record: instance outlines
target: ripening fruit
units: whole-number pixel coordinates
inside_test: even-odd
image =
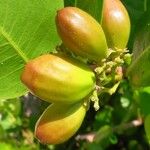
[[[46,101],[50,102],[66,104],[71,104],[76,102],[79,101],[85,97],[94,89],[95,85],[95,76],[93,72],[84,64],[75,59],[69,57],[65,55],[58,54],[54,55],[50,54],[46,54],[36,58],[27,63],[21,77],[22,82],[29,88],[31,92],[40,98]]]
[[[70,107],[68,107],[61,105],[52,104],[46,109],[36,124],[35,131],[35,136],[39,139],[41,143],[46,144],[59,144],[64,142],[74,135],[79,128],[83,120],[86,113],[86,107],[80,104],[76,104]]]
[[[102,28],[100,24],[91,16],[87,13],[78,8],[74,7],[67,7],[62,9],[57,12],[56,21],[57,30],[63,42],[66,47],[77,55],[90,59],[90,60],[99,61],[107,56],[107,46],[105,36]]]
[[[130,32],[130,21],[128,13],[126,9],[123,5],[120,0],[104,0],[103,12],[102,23],[102,27],[105,33],[106,39],[107,39],[107,43],[109,48],[113,48],[124,49],[126,46],[129,38]]]

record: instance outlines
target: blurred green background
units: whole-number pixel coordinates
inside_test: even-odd
[[[0,100],[0,150],[149,150],[150,132],[150,87],[146,87],[142,89],[137,90],[133,90],[131,85],[126,78],[120,85],[117,91],[114,95],[110,96],[106,94],[100,96],[100,108],[96,113],[92,106],[88,111],[83,123],[79,131],[68,141],[60,145],[43,145],[38,142],[34,137],[34,127],[37,120],[43,111],[48,105],[47,103],[42,101],[30,94],[20,97],[14,99]],[[130,39],[128,44],[129,52],[136,51],[137,47],[143,45],[145,46],[144,49],[150,45],[150,41],[146,46],[145,41],[149,41],[150,30],[145,30],[145,26],[148,21],[149,24],[150,16],[150,2],[147,0],[122,0],[128,11],[131,19],[131,23],[132,27]],[[102,4],[102,0],[84,0],[86,1],[78,0],[65,0],[64,3],[65,6],[76,6],[81,8],[88,12],[100,22],[100,12],[96,11],[101,8]]]

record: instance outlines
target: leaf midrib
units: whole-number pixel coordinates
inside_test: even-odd
[[[25,62],[26,64],[28,61],[28,59],[25,54],[19,47],[12,39],[9,35],[10,34],[6,34],[8,33],[1,27],[0,28],[0,33],[8,42],[13,48],[15,51]]]

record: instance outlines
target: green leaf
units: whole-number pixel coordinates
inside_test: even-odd
[[[144,0],[144,4],[145,8],[146,11],[150,12],[150,6],[149,8],[150,4],[150,1],[148,0]]]
[[[130,0],[123,0],[122,2],[126,7],[128,11],[132,21],[132,23],[138,22],[137,21],[141,15],[142,15],[145,10],[145,0],[132,1]]]
[[[14,149],[11,145],[6,143],[0,142],[0,149],[5,150],[15,150],[15,147]]]
[[[108,137],[110,137],[111,136],[113,131],[112,132],[112,128],[108,125],[104,125],[104,126],[100,128],[98,132],[96,134],[94,139],[96,142],[100,142],[100,141],[108,139]]]
[[[142,52],[142,54],[138,57],[139,58],[135,60],[128,69],[127,75],[129,76],[129,79],[133,87],[137,88],[141,87],[150,86],[150,68],[149,70],[150,62],[150,47],[148,48]]]
[[[133,47],[133,61],[136,60],[145,49],[150,46],[150,13],[146,12],[139,21],[137,25],[135,33],[136,33],[136,36],[135,41]]]
[[[138,21],[141,17],[145,11],[145,5],[148,6],[145,4],[146,3],[144,2],[148,0],[141,0],[136,1],[132,0],[123,0],[122,2],[125,6],[126,7],[130,17],[131,23],[131,29],[130,38],[128,43],[128,47],[131,51],[133,48],[133,46],[134,40],[137,34],[136,33],[136,28],[138,24],[137,21],[138,23]],[[141,23],[141,20],[140,21]]]
[[[150,14],[146,13],[142,19],[141,20],[142,24],[141,22],[139,28],[139,32],[137,35],[136,39],[134,43],[134,48],[133,57],[131,65],[128,69],[127,74],[129,77],[131,82],[134,87],[141,87],[150,86],[150,68],[149,70],[150,62]]]
[[[113,144],[117,144],[118,142],[117,136],[114,134],[112,134],[109,138],[110,142]]]
[[[110,124],[112,121],[112,114],[114,110],[113,107],[111,107],[107,105],[103,108],[103,110],[98,111],[95,116],[95,120],[93,124],[93,126],[94,130],[98,130],[100,126],[102,126],[106,124]]]
[[[84,149],[89,150],[105,150],[101,147],[103,146],[99,143],[97,143],[91,142],[93,143],[86,142],[84,145]]]
[[[145,128],[146,136],[147,134],[148,141],[150,144],[150,114],[147,116],[146,116],[144,124]]]
[[[99,22],[101,22],[102,13],[103,1],[104,0],[91,0],[93,1],[89,0],[83,0],[85,1],[81,0],[76,0],[75,2],[75,6],[80,8],[84,10],[90,14]]]
[[[150,62],[150,47],[148,48],[142,52],[142,53],[131,65],[128,70],[128,73],[127,73],[129,77],[129,81],[130,80],[133,87],[138,88],[143,87],[150,86],[150,68],[149,70]]]
[[[20,80],[20,75],[24,66],[27,61],[40,55],[52,51],[55,47],[60,41],[57,35],[55,25],[55,18],[56,10],[60,9],[63,5],[63,1],[57,0],[54,2],[51,0],[43,0],[45,1],[37,0],[2,0],[0,3],[0,99],[5,99],[14,98],[23,95],[27,90],[23,85]]]
[[[65,7],[70,6],[75,6],[75,0],[64,0],[64,5]]]
[[[147,88],[140,89],[139,92],[139,97],[140,107],[143,114],[146,115],[150,114],[150,87],[145,87]]]
[[[70,6],[71,6],[77,7],[87,12],[93,16],[98,22],[101,22],[102,13],[103,1],[104,0],[91,0],[93,1],[89,0],[83,0],[85,1],[81,0],[64,0],[64,5],[65,7]]]

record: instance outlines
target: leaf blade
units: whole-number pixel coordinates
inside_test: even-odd
[[[150,114],[146,116],[144,123],[145,130],[148,140],[149,144],[150,142]]]
[[[76,7],[78,7],[84,10],[90,14],[100,23],[101,23],[102,14],[103,0],[92,0],[94,1],[88,0],[83,0],[85,1],[80,0],[76,0]]]
[[[55,49],[55,46],[61,41],[57,35],[55,24],[55,16],[57,10],[63,7],[63,1],[57,0],[53,4],[52,0],[43,0],[45,1],[37,0],[32,1],[28,0],[4,0],[0,2],[0,99],[8,99],[17,97],[26,94],[27,90],[20,80],[20,75],[24,66],[27,61],[36,57],[44,53],[48,53]]]
[[[133,86],[133,87],[137,88],[141,87],[150,86],[150,77],[149,79],[150,73],[149,67],[150,63],[150,44],[149,40],[150,36],[150,17],[146,17],[150,15],[146,13],[147,15],[144,15],[140,21],[141,21],[140,26],[136,29],[139,30],[139,31],[135,40],[134,44],[134,48],[133,53],[132,62],[127,71],[127,76],[129,76],[130,81]]]

